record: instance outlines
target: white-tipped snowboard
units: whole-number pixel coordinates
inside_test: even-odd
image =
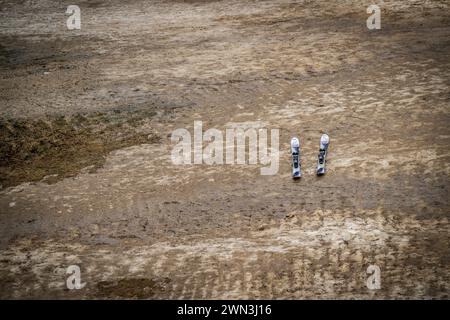
[[[301,172],[300,151],[300,143],[298,138],[294,136],[291,140],[291,145],[292,165],[292,175],[293,179],[299,179],[301,176]]]
[[[318,156],[317,173],[318,176],[325,174],[326,170],[326,160],[329,143],[329,137],[326,133],[321,136],[320,143],[320,148]]]

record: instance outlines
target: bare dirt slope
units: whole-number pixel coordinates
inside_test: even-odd
[[[82,15],[82,30],[70,31],[65,27],[65,5],[57,1],[0,1],[0,136],[2,140],[0,167],[2,188],[0,196],[0,298],[448,298],[450,278],[449,250],[450,98],[450,15],[447,1],[390,1],[382,4],[382,30],[369,31],[366,27],[368,1],[137,1],[78,1]],[[205,128],[223,128],[242,122],[280,130],[280,172],[273,176],[260,176],[258,166],[178,166],[171,164],[171,131],[178,128],[192,129],[194,120],[202,120]],[[289,139],[299,134],[303,147],[304,178],[296,184],[290,178]],[[329,174],[319,179],[313,175],[320,133],[330,133]],[[66,267],[79,264],[86,288],[71,291],[66,288]],[[381,267],[381,290],[368,290],[366,268],[373,263]]]

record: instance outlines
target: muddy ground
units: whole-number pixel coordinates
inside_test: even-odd
[[[81,8],[82,30],[66,30],[66,4],[56,0],[28,1],[0,0],[0,187],[0,298],[14,298],[266,298],[355,298],[372,299],[449,298],[450,264],[449,246],[450,102],[450,14],[448,1],[381,1],[381,30],[366,29],[367,7],[372,1],[125,1],[76,1]],[[202,120],[204,128],[226,129],[240,123],[255,127],[280,129],[280,171],[274,176],[260,176],[260,165],[173,165],[170,157],[173,144],[170,139],[173,129],[186,128],[192,131],[194,120]],[[290,179],[289,139],[294,135],[300,136],[304,177],[298,183]],[[327,175],[318,179],[314,173],[320,133],[328,132],[331,138]],[[67,290],[66,270],[69,265],[80,265],[84,289]],[[366,286],[368,265],[378,265],[381,270],[381,290],[371,290]]]

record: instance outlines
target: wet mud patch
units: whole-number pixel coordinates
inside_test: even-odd
[[[28,75],[39,74],[41,69],[49,70],[53,71],[57,69],[68,70],[79,67],[78,63],[86,63],[89,59],[102,57],[99,51],[107,45],[107,41],[101,38],[92,36],[84,37],[82,41],[80,36],[74,36],[70,39],[57,38],[35,39],[39,36],[27,35],[8,35],[0,34],[0,71],[1,69],[0,79],[8,79],[12,76],[10,72],[18,72],[23,75]]]
[[[78,114],[71,116],[48,116],[35,119],[0,119],[0,139],[2,143],[0,147],[0,188],[4,188],[17,185],[24,182],[44,181],[48,183],[53,183],[67,177],[74,176],[84,169],[93,172],[104,164],[106,155],[111,151],[139,144],[158,143],[160,139],[153,131],[149,123],[150,118],[154,116],[156,112],[147,110],[136,112],[118,110],[106,113]]]
[[[113,297],[141,299],[150,298],[165,291],[166,285],[170,283],[170,279],[166,278],[160,279],[134,278],[124,278],[114,281],[102,281],[97,284],[98,295],[107,298],[115,298]]]

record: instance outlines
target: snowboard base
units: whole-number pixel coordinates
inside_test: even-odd
[[[301,172],[300,151],[300,146],[299,139],[295,137],[294,136],[291,140],[291,145],[292,165],[292,177],[293,179],[297,179],[301,178]]]
[[[318,176],[324,175],[326,172],[326,160],[329,143],[329,137],[326,133],[321,136],[320,143],[320,147],[318,156],[317,173]]]

